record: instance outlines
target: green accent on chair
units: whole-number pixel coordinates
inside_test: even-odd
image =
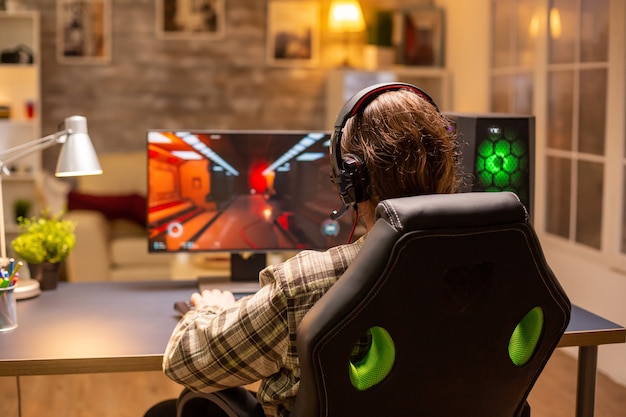
[[[349,375],[352,385],[360,391],[364,391],[374,386],[379,383],[388,375],[392,368],[395,361],[395,347],[392,339],[388,332],[382,327],[374,327],[370,329],[372,339],[370,348],[364,358],[357,363],[349,362]]]
[[[530,359],[534,352],[542,332],[544,321],[544,316],[541,307],[533,307],[522,319],[518,324],[512,334],[509,343],[508,350],[511,361],[518,366],[524,366]]]

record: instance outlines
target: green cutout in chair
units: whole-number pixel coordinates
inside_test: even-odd
[[[511,361],[518,366],[524,366],[530,359],[534,352],[543,329],[544,319],[543,310],[539,307],[534,307],[523,317],[514,330],[509,341],[508,351]]]
[[[349,362],[349,375],[352,385],[360,391],[364,391],[379,383],[388,375],[392,368],[395,360],[395,347],[392,339],[388,332],[382,327],[373,327],[370,329],[371,337],[371,345],[369,350],[363,359],[356,363]]]

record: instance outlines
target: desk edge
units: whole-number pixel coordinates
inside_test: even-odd
[[[562,337],[557,346],[558,347],[587,346],[595,346],[599,345],[625,343],[626,341],[626,328],[620,328],[601,330],[579,331],[566,332]]]
[[[162,371],[162,355],[153,355],[149,356],[124,357],[116,358],[82,358],[60,359],[28,359],[13,361],[0,361],[0,376],[50,375],[67,374],[102,373],[125,372],[158,371]]]

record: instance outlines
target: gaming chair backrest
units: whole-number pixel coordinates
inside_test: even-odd
[[[490,192],[419,196],[382,201],[377,208],[379,218],[357,258],[338,281],[304,318],[298,331],[297,345],[301,369],[301,381],[292,417],[399,416],[451,417],[518,416],[533,385],[556,346],[569,321],[570,302],[544,259],[536,234],[528,223],[525,209],[514,194],[507,192]],[[369,329],[373,329],[374,341],[368,357],[357,364],[348,363],[354,343]]]

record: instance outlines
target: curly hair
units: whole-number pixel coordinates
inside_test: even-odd
[[[432,104],[413,92],[402,89],[381,94],[365,107],[362,112],[348,120],[343,131],[342,144],[342,154],[351,153],[361,158],[368,169],[370,201],[375,204],[384,199],[416,195],[440,193],[453,193],[457,191],[461,182],[456,140],[449,128],[449,123]]]

